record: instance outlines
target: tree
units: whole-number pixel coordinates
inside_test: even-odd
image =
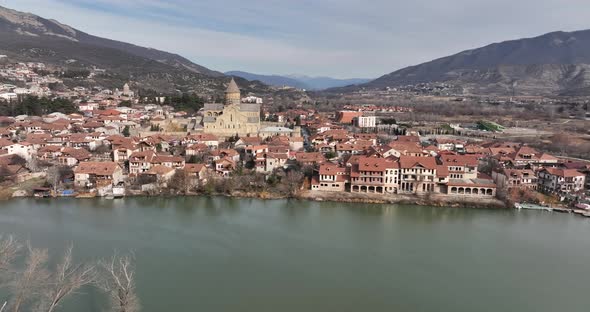
[[[72,245],[66,251],[62,260],[57,266],[56,270],[49,277],[46,289],[41,293],[39,305],[37,309],[38,312],[54,312],[58,306],[62,303],[63,299],[68,297],[82,287],[93,283],[95,279],[95,265],[74,264],[72,257]]]
[[[28,251],[25,262],[25,270],[16,275],[15,279],[11,282],[9,287],[14,298],[8,302],[8,307],[14,312],[19,312],[24,305],[31,304],[30,301],[35,298],[35,295],[40,292],[41,288],[45,284],[48,277],[48,271],[46,270],[46,266],[48,259],[48,251],[45,249],[39,249],[33,248],[28,244]]]
[[[288,186],[287,190],[290,197],[294,197],[297,193],[300,188],[304,178],[304,174],[302,172],[294,171],[289,171],[285,180],[285,182]]]
[[[119,256],[115,255],[108,261],[103,261],[99,263],[103,273],[98,282],[99,287],[106,292],[111,302],[112,311],[121,312],[135,312],[140,310],[139,300],[136,294],[135,287],[135,274],[133,265],[134,259],[133,255]]]
[[[0,115],[9,116],[15,116],[23,114],[39,116],[54,112],[60,112],[65,114],[69,114],[78,112],[78,108],[72,101],[65,99],[51,99],[44,97],[40,98],[35,96],[28,96],[30,95],[18,99],[18,105],[0,105]]]
[[[38,172],[40,169],[39,161],[37,157],[38,156],[33,155],[27,162],[26,164],[26,168],[30,170],[32,172]]]
[[[7,166],[3,165],[1,166],[0,167],[0,182],[8,181],[9,180],[13,180],[14,177],[13,177],[12,173],[8,168]]]
[[[170,181],[169,185],[171,190],[175,190],[177,192],[183,193],[185,194],[189,192],[191,186],[190,179],[190,178],[187,171],[183,169],[177,169],[171,178]]]
[[[333,151],[328,151],[330,152],[325,153],[325,157],[328,159],[331,159],[337,157],[337,154]]]
[[[54,193],[56,193],[58,188],[61,181],[61,175],[59,166],[53,166],[48,169],[46,173],[46,180],[49,185],[53,188]]]
[[[55,312],[65,300],[74,295],[84,286],[89,285],[97,286],[108,294],[112,303],[111,311],[126,312],[132,312],[139,311],[139,300],[135,293],[135,283],[132,263],[134,259],[130,256],[113,256],[110,261],[101,261],[99,271],[94,263],[74,263],[72,255],[72,247],[67,248],[62,258],[51,271],[48,265],[50,261],[48,251],[44,249],[33,248],[28,242],[25,247],[11,236],[4,238],[0,237],[0,288],[5,287],[9,292],[2,292],[7,297],[7,302],[0,302],[0,312],[17,312],[22,311],[45,312]],[[24,259],[24,264],[22,268],[14,263],[20,259]]]
[[[125,126],[122,132],[122,135],[126,137],[129,137],[130,135],[130,128],[129,126]]]

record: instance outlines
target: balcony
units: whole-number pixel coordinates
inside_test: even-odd
[[[370,186],[384,186],[384,183],[382,182],[376,182],[378,181],[370,182],[356,181],[352,181],[351,183],[352,185],[363,186],[361,185]]]

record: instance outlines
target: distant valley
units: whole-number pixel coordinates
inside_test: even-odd
[[[286,86],[300,89],[315,90],[320,90],[359,84],[368,82],[372,79],[355,78],[347,79],[340,79],[328,77],[312,77],[304,75],[263,75],[240,71],[229,71],[224,74],[239,77],[252,81],[259,81],[269,85],[280,87]]]

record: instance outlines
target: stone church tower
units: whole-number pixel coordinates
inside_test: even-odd
[[[235,81],[234,78],[232,78],[225,92],[225,105],[240,104],[241,102],[241,94],[240,90]]]

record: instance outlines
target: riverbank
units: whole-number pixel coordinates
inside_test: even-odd
[[[431,194],[423,196],[407,194],[378,194],[339,192],[329,192],[305,190],[301,190],[292,196],[265,191],[259,192],[254,192],[234,191],[229,194],[225,193],[194,193],[178,195],[168,194],[162,194],[148,195],[142,192],[135,193],[129,192],[125,195],[129,197],[148,196],[160,197],[175,196],[220,196],[240,198],[256,198],[266,200],[286,199],[290,198],[302,200],[334,202],[378,204],[406,204],[426,206],[447,207],[478,208],[487,208],[504,209],[508,207],[505,203],[495,198],[478,198],[453,196],[441,194]],[[32,189],[41,185],[41,181],[31,181],[31,182],[5,189],[0,194],[0,200],[6,200],[15,197],[33,197]]]
[[[356,193],[341,193],[314,191],[303,191],[297,197],[300,199],[319,201],[358,203],[393,204],[405,204],[425,206],[446,207],[477,208],[489,208],[504,209],[509,207],[503,202],[495,198],[480,198],[462,197],[439,194],[431,194],[423,196],[407,194],[378,194]]]
[[[208,194],[200,193],[190,194],[184,196],[221,196],[231,198],[253,198],[265,200],[293,199],[311,201],[323,202],[346,203],[381,204],[397,204],[439,207],[470,208],[480,208],[505,209],[510,208],[503,202],[495,198],[477,198],[461,197],[438,194],[431,194],[427,196],[423,196],[406,194],[377,194],[338,192],[325,192],[319,191],[303,190],[293,196],[289,196],[268,192],[251,192],[235,191],[230,194],[224,193],[214,193]]]
[[[156,197],[179,196],[220,196],[240,198],[256,198],[265,200],[288,199],[290,198],[302,200],[336,202],[357,203],[380,204],[408,204],[425,206],[475,208],[492,208],[501,209],[508,208],[505,203],[495,198],[477,198],[461,197],[438,194],[431,194],[426,196],[422,196],[406,194],[368,194],[364,193],[328,192],[306,190],[302,190],[293,196],[289,196],[265,191],[261,192],[253,192],[235,191],[230,194],[224,193],[196,193],[177,195],[166,194],[148,195],[144,193],[128,193],[126,197],[132,197],[149,196]],[[0,200],[6,200],[16,197],[33,197],[32,188],[38,186],[40,183],[28,183],[23,187],[15,187],[7,189],[0,193]]]

